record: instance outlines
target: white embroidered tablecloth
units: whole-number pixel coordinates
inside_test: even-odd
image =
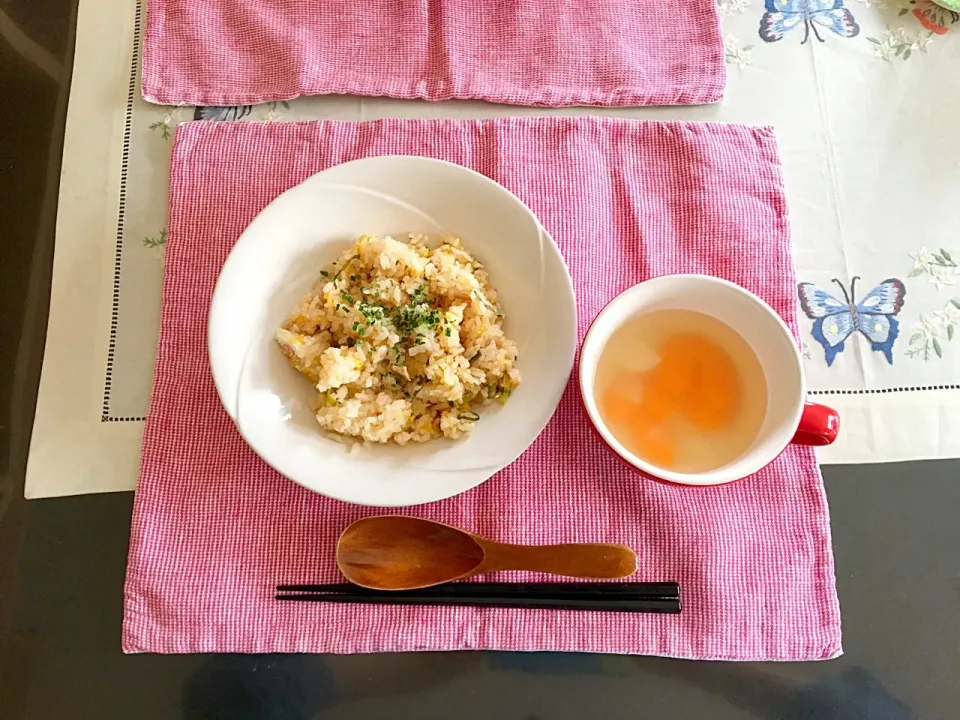
[[[960,285],[960,242],[960,15],[921,0],[828,0],[721,0],[729,78],[723,103],[702,107],[544,110],[455,101],[439,103],[323,96],[242,108],[169,108],[149,105],[139,98],[138,71],[143,11],[130,0],[82,1],[63,164],[49,328],[27,479],[28,498],[129,489],[135,485],[143,420],[147,410],[158,325],[171,140],[177,123],[195,118],[227,121],[316,119],[363,120],[384,117],[479,117],[538,114],[581,114],[773,124],[784,164],[804,321],[804,355],[812,396],[841,410],[842,437],[820,455],[824,463],[876,462],[960,456]],[[861,315],[835,303],[872,308],[874,315]]]

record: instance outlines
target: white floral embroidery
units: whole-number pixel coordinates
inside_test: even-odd
[[[274,122],[280,119],[286,111],[290,111],[290,104],[286,101],[271,101],[259,106],[261,113],[261,119],[265,122]]]
[[[927,360],[943,357],[943,344],[948,341],[952,341],[960,328],[960,299],[951,298],[941,311],[933,311],[932,315],[922,314],[914,328],[905,356]],[[909,253],[909,257],[913,260],[913,267],[908,277],[912,278],[927,274],[927,282],[936,286],[938,292],[944,288],[955,284],[955,278],[960,272],[960,266],[949,251],[943,248],[933,252],[922,246],[916,253]]]
[[[936,286],[938,292],[945,286],[954,284],[954,276],[960,273],[960,267],[949,252],[945,248],[932,252],[922,246],[917,252],[908,254],[914,261],[913,268],[908,276],[912,278],[925,274],[929,275],[928,282]]]
[[[185,118],[184,113],[188,110],[192,112],[192,108],[188,108],[184,106],[172,106],[159,109],[163,114],[159,119],[149,125],[149,130],[153,132],[158,132],[164,140],[172,139],[174,127],[185,119],[189,119],[189,116]]]
[[[934,318],[939,325],[947,329],[951,326],[960,326],[960,305],[954,301],[950,300],[942,311],[938,311],[934,313]]]
[[[916,52],[926,53],[933,36],[933,32],[918,32],[913,36],[903,27],[893,29],[888,27],[880,38],[868,37],[868,41],[874,44],[874,55],[888,62],[897,57],[907,60]]]
[[[929,361],[933,356],[942,357],[942,346],[940,342],[941,326],[936,317],[932,318],[922,313],[909,342],[909,346],[906,352],[907,357],[916,358],[918,357]]]
[[[932,340],[939,338],[941,329],[940,325],[935,318],[931,318],[925,314],[921,314],[917,329],[923,338]]]
[[[866,8],[874,7],[880,10],[898,11],[910,8],[911,4],[910,0],[856,0]]]
[[[953,340],[960,325],[960,300],[955,298],[948,301],[943,310],[934,312],[932,317],[922,313],[909,342],[909,346],[906,352],[906,357],[919,358],[928,361],[934,358],[942,358],[944,351],[944,343]]]
[[[738,39],[731,36],[727,36],[724,41],[725,53],[725,60],[727,64],[734,65],[742,69],[752,64],[752,45],[742,45]]]
[[[922,247],[915,253],[908,254],[914,261],[913,272],[910,276],[915,276],[923,273],[927,273],[931,272],[931,266],[934,259],[933,253],[924,247]]]
[[[930,272],[930,277],[927,282],[936,286],[937,291],[942,290],[944,286],[950,285],[954,285],[954,269],[937,266],[932,266]]]
[[[722,17],[725,17],[744,13],[750,6],[752,0],[717,0],[717,5],[719,13]]]

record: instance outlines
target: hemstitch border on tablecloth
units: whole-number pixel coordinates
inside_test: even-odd
[[[137,1],[135,9],[133,48],[124,127],[118,209],[111,311],[111,317],[101,416],[101,422],[143,422],[147,418],[135,416],[115,417],[110,415],[110,404],[114,364],[116,350],[120,303],[120,289],[126,206],[126,197],[132,129],[132,120],[139,66],[142,23],[142,4]]]

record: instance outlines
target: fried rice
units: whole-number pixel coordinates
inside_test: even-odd
[[[275,334],[282,351],[317,390],[316,418],[322,429],[360,442],[405,444],[441,437],[456,439],[469,432],[480,419],[477,410],[494,400],[504,404],[520,382],[516,345],[503,334],[503,315],[485,269],[452,237],[431,250],[425,236],[411,235],[406,243],[387,237],[365,235],[321,272],[315,285]]]

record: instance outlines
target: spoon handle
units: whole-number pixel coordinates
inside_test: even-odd
[[[624,545],[597,543],[593,544],[581,543],[535,546],[498,543],[488,541],[483,543],[484,559],[472,574],[509,570],[517,570],[547,573],[578,578],[609,579],[626,577],[636,572],[637,560],[634,551]]]

